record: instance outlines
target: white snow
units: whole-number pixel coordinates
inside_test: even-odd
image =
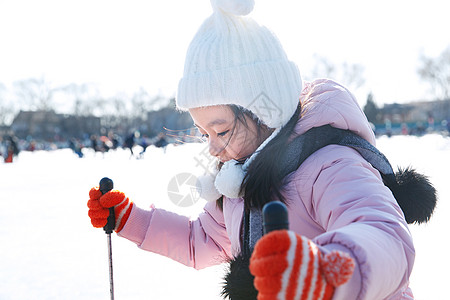
[[[188,144],[181,146],[170,146],[165,150],[149,147],[143,160],[131,159],[129,152],[120,149],[104,155],[87,151],[85,157],[80,159],[69,150],[22,152],[13,164],[0,163],[0,300],[43,299],[109,299],[109,285],[107,239],[103,230],[93,228],[87,215],[88,190],[106,176],[113,178],[116,188],[124,192],[141,208],[149,207],[153,203],[157,206],[185,215],[194,216],[200,212],[205,202],[200,201],[188,208],[180,208],[171,202],[167,194],[167,184],[176,174],[186,172],[200,174],[202,170],[198,163],[205,145],[199,144]],[[439,192],[439,202],[437,210],[429,224],[411,227],[417,252],[416,263],[410,280],[416,299],[449,299],[445,292],[450,268],[447,239],[450,227],[444,223],[450,216],[449,204],[450,188],[447,173],[450,168],[450,139],[439,135],[427,135],[420,138],[408,136],[382,137],[378,139],[378,147],[390,160],[392,165],[406,166],[411,165],[429,176]],[[219,295],[224,266],[219,266],[197,271],[158,255],[138,249],[133,243],[118,237],[114,234],[112,238],[115,292],[115,299],[220,299]]]

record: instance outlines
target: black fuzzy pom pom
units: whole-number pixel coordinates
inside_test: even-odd
[[[406,220],[408,224],[416,223],[420,224],[428,221],[432,215],[437,202],[436,190],[426,176],[418,173],[413,169],[409,168],[403,169],[399,168],[397,173],[395,175],[395,180],[392,175],[389,179],[385,177],[385,183],[391,190],[399,205],[404,213]]]
[[[254,277],[249,270],[249,264],[250,258],[248,255],[240,254],[234,258],[229,261],[228,266],[227,272],[224,277],[223,287],[221,292],[221,296],[225,299],[236,300],[257,300],[257,291],[254,287],[253,283]]]

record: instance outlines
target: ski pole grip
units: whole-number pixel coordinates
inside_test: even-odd
[[[289,230],[288,211],[286,205],[280,201],[273,201],[264,205],[262,212],[263,216],[263,220],[264,234],[268,233],[275,230]]]
[[[109,210],[109,215],[107,219],[107,224],[103,227],[104,231],[108,234],[112,233],[115,227],[115,216],[114,207],[110,207]],[[105,177],[100,180],[99,187],[100,192],[101,191],[102,195],[105,194],[113,189],[113,181],[109,178]]]

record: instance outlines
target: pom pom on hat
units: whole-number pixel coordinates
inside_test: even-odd
[[[214,12],[200,27],[190,44],[186,56],[183,76],[179,82],[176,99],[177,108],[181,110],[217,105],[237,105],[249,110],[262,122],[270,128],[280,128],[286,124],[297,109],[302,88],[302,83],[300,73],[296,64],[289,60],[279,40],[268,28],[261,26],[251,18],[243,15],[250,13],[254,5],[254,0],[211,0]]]
[[[252,0],[211,0],[211,3],[214,9],[215,10],[220,9],[224,12],[235,15],[246,15],[250,13],[253,9],[254,5],[254,1]]]

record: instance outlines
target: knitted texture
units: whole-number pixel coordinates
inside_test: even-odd
[[[212,7],[216,10],[221,10],[226,13],[237,15],[246,15],[252,11],[254,6],[254,1],[252,0],[211,0]]]
[[[107,219],[109,215],[109,208],[114,206],[115,218],[115,226],[114,230],[117,232],[120,232],[124,226],[131,212],[134,203],[120,191],[114,190],[102,195],[98,187],[90,189],[89,195],[90,199],[88,201],[87,205],[89,209],[88,215],[91,219],[92,225],[97,228],[103,228],[107,223]]]
[[[326,278],[327,282],[336,287],[343,284],[348,281],[351,277],[353,273],[355,265],[352,259],[346,254],[342,252],[338,251],[333,251],[327,254],[326,254],[321,262],[321,266],[324,274]]]
[[[212,0],[213,14],[204,22],[191,42],[186,56],[183,76],[179,83],[176,100],[178,109],[185,110],[191,108],[218,105],[233,104],[241,106],[251,111],[270,128],[279,128],[286,124],[296,110],[302,88],[301,78],[297,66],[289,60],[278,38],[268,29],[260,25],[248,16],[242,16],[251,12],[253,8],[253,1],[225,0]]]
[[[277,230],[269,233],[261,238],[256,245],[250,261],[250,271],[255,277],[254,284],[258,292],[258,300],[279,300],[302,299],[327,300],[332,298],[335,287],[348,281],[354,271],[354,261],[344,253],[336,251],[329,253],[324,261],[318,248],[311,240],[286,230]]]

